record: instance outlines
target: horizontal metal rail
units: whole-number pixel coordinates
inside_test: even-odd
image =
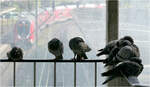
[[[16,61],[14,61],[6,59],[0,59],[0,62],[58,62],[62,63],[67,62],[72,62],[70,63],[75,62],[80,62],[84,63],[91,62],[102,62],[102,60],[56,60],[48,59],[50,60],[46,59],[44,60],[38,59],[40,60],[27,59]]]

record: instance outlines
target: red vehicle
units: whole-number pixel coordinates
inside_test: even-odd
[[[14,44],[17,45],[26,46],[26,47],[30,46],[34,43],[35,39],[35,30],[36,32],[35,25],[35,14],[33,13],[31,14],[26,15],[26,17],[20,17],[16,22],[14,32],[15,32],[14,37]],[[65,9],[61,9],[57,10],[57,8],[53,13],[53,14],[48,13],[51,12],[46,10],[39,11],[38,16],[38,20],[37,18],[38,23],[38,27],[39,29],[43,26],[45,25],[46,26],[49,24],[53,23],[53,22],[61,20],[67,18],[71,18],[70,11],[72,10],[67,8]]]
[[[16,21],[14,32],[15,32],[14,37],[14,44],[17,45],[22,46],[20,47],[24,46],[22,47],[26,46],[25,47],[31,46],[34,42],[35,38],[34,40],[34,24],[35,26],[34,21],[30,20],[29,20],[26,18],[19,18],[21,19],[17,20],[17,23]]]

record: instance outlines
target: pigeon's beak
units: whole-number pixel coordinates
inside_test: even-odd
[[[91,51],[91,49],[88,45],[83,42],[80,42],[79,45],[85,52],[87,52]]]

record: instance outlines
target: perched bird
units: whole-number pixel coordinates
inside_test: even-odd
[[[117,45],[115,44],[119,41],[118,40],[114,40],[112,41],[111,41],[103,48],[99,50],[98,49],[99,53],[98,52],[97,56],[105,55],[108,55],[112,49]]]
[[[139,57],[140,55],[139,49],[134,43],[134,41],[132,37],[128,36],[123,36],[125,37],[121,38],[118,40],[111,41],[111,42],[107,44],[109,45],[106,45],[105,49],[108,50],[103,52],[103,51],[98,54],[97,55],[97,56],[101,55],[105,54],[103,53],[105,52],[106,55],[106,53],[107,52],[107,54],[109,54],[109,56],[105,59],[103,59],[100,61],[106,64],[105,66],[110,65],[116,64],[114,62],[115,59],[115,62],[119,62],[118,60],[116,61],[116,58],[113,56],[117,56],[116,55],[122,47],[127,46],[127,45],[130,46],[130,47],[134,53],[135,55],[136,53],[136,57]],[[113,42],[114,42],[113,45],[111,45],[112,43]],[[109,48],[111,47],[111,51]],[[109,50],[109,52],[108,51]]]
[[[116,66],[109,70],[101,74],[103,76],[108,76],[108,78],[102,83],[105,84],[110,81],[117,77],[121,77],[126,76],[127,78],[131,76],[135,76],[133,77],[137,78],[143,70],[143,65],[141,63],[137,63],[133,61],[123,61],[125,62],[121,62],[116,65]]]
[[[140,57],[140,54],[139,49],[137,45],[135,45],[133,38],[130,36],[125,36],[119,39],[122,40],[127,40],[131,42],[133,47],[133,48]]]
[[[114,58],[113,56],[113,59],[111,61],[107,62],[108,63],[104,66],[113,65],[114,65],[120,62],[122,62],[128,60],[132,60],[132,58],[138,58],[139,60],[140,57],[137,51],[135,50],[133,45],[128,45],[123,47],[118,51],[118,52]]]
[[[8,52],[7,53],[8,60],[19,61],[17,60],[22,60],[23,58],[23,53],[22,49],[17,47],[14,47]]]
[[[58,39],[57,38],[53,38],[52,40],[48,42],[48,51],[54,55],[55,55],[55,60],[63,59],[63,56],[62,56],[64,48],[63,47],[63,43]]]
[[[124,40],[129,40],[127,41],[131,42],[131,45],[132,43],[134,47],[135,45],[136,50],[139,51],[138,47],[134,44],[134,41],[132,37],[130,36],[125,36],[119,39],[120,40],[116,40],[110,41],[103,49],[97,50],[101,52],[97,54],[97,56],[106,55],[108,55],[115,46],[116,46],[117,42]]]
[[[69,42],[69,46],[72,51],[73,51],[74,55],[74,59],[80,60],[84,59],[88,59],[86,55],[86,51],[87,52],[91,51],[91,49],[84,41],[81,37],[76,37],[72,38]],[[77,56],[77,57],[76,58],[76,56]]]
[[[125,36],[119,39],[122,40],[127,40],[131,42],[133,45],[134,43],[134,41],[132,37],[130,36]]]
[[[118,41],[116,45],[109,54],[109,56],[105,59],[103,63],[107,64],[104,66],[107,66],[112,60],[113,62],[113,57],[114,59],[116,55],[122,47],[129,46],[131,46],[131,43],[127,40],[122,40]]]

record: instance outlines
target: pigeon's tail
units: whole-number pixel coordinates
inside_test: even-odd
[[[114,71],[116,70],[112,69],[110,70],[109,70],[105,72],[104,72],[100,75],[105,76],[111,76],[116,74],[114,73],[118,73]]]
[[[91,49],[88,45],[83,42],[80,42],[79,45],[83,51],[83,52],[87,52],[91,51]]]
[[[83,54],[77,55],[77,60],[79,60],[88,59],[87,55],[85,53],[81,53]]]
[[[99,49],[101,50],[97,50],[99,51],[103,51],[105,49]]]
[[[88,59],[87,55],[84,53],[83,53],[80,55],[84,58],[82,59]]]
[[[61,54],[60,56],[56,56],[56,58],[54,59],[58,60],[62,60],[63,58],[63,56]]]
[[[101,51],[101,52],[96,55],[96,56],[100,56],[105,54],[104,51]]]
[[[107,83],[115,78],[115,76],[111,76],[109,77],[102,83],[103,85]]]

